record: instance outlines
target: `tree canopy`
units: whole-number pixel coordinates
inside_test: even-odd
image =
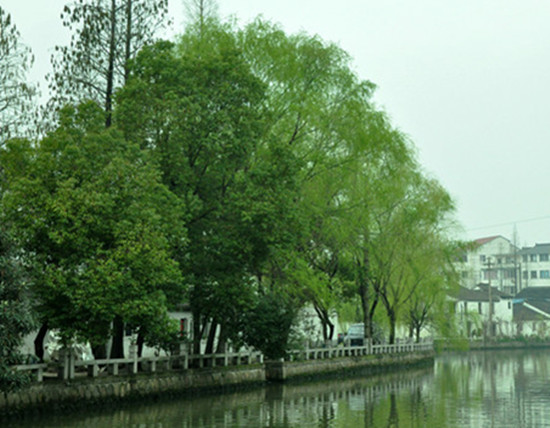
[[[36,91],[35,87],[26,80],[26,74],[33,64],[34,58],[29,48],[23,45],[20,40],[20,34],[10,15],[0,5],[0,82],[3,82],[0,86],[0,146],[9,138],[20,135],[31,130],[30,124],[34,107],[32,103]]]
[[[35,258],[36,278],[35,290],[41,317],[52,328],[58,328],[66,342],[76,338],[87,340],[96,345],[102,344],[109,335],[111,322],[117,315],[133,327],[148,329],[166,317],[166,294],[172,293],[172,298],[181,298],[179,270],[170,255],[170,246],[185,239],[181,225],[182,215],[178,202],[162,184],[158,171],[140,148],[124,140],[116,131],[105,131],[102,125],[102,112],[93,103],[83,105],[77,110],[67,109],[62,112],[61,126],[34,146],[23,140],[11,141],[0,155],[8,184],[2,198],[3,222],[11,226],[23,249]]]
[[[356,305],[357,321],[364,321],[366,338],[372,337],[375,319],[385,327],[391,342],[400,324],[420,334],[420,330],[439,318],[446,290],[455,284],[452,262],[456,246],[449,233],[454,206],[447,192],[420,168],[412,142],[372,100],[375,85],[354,73],[349,55],[337,46],[306,34],[286,34],[281,27],[259,19],[244,27],[218,21],[207,9],[214,1],[188,2],[195,12],[195,19],[175,41],[152,41],[156,29],[164,22],[166,0],[100,0],[89,3],[79,1],[64,8],[64,23],[74,32],[70,46],[58,48],[50,81],[58,114],[49,133],[38,141],[11,139],[0,152],[1,218],[33,265],[33,291],[40,320],[61,331],[63,340],[84,339],[99,347],[126,324],[152,343],[160,341],[167,324],[166,309],[187,302],[193,314],[193,352],[221,352],[230,340],[237,346],[244,342],[279,358],[286,350],[291,329],[299,308],[309,304],[320,318],[325,341],[334,339],[333,315],[346,305]],[[279,329],[267,338],[266,330]]]

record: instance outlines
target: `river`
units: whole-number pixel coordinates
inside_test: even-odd
[[[350,377],[314,382],[275,385],[220,395],[203,395],[195,398],[165,399],[152,402],[70,414],[53,413],[9,421],[0,421],[1,427],[36,428],[66,428],[70,427],[89,428],[133,428],[272,427],[403,427],[550,427],[550,350],[507,351],[449,354],[437,357],[433,367],[371,377]]]

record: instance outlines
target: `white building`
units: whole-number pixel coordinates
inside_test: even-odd
[[[503,336],[511,336],[515,335],[515,326],[513,320],[514,309],[512,296],[502,292],[493,286],[489,287],[488,284],[479,284],[472,289],[461,287],[457,296],[453,299],[455,302],[455,312],[458,324],[466,337],[479,337],[488,336],[492,337]]]
[[[457,267],[461,273],[461,285],[466,288],[472,289],[481,283],[489,283],[493,286],[497,287],[500,291],[513,295],[521,289],[520,260],[519,249],[511,242],[507,239],[501,236],[493,236],[475,240],[473,249],[464,255],[459,262]]]
[[[521,249],[519,253],[521,256],[520,262],[521,266],[521,277],[522,289],[524,288],[531,287],[550,286],[550,243],[546,243],[544,244],[536,244],[532,247],[525,247]]]

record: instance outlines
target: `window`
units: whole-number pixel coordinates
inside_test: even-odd
[[[510,308],[511,310],[511,303],[509,300],[507,304],[509,310]]]
[[[540,273],[540,278],[542,279],[546,279],[550,278],[550,270],[541,270]]]
[[[468,273],[470,272],[466,271],[462,271],[462,273],[461,274],[463,279],[469,278],[468,277]]]
[[[188,323],[186,318],[181,318],[180,321],[180,335],[185,335],[188,331]]]
[[[523,279],[526,280],[528,279],[528,271],[523,271],[522,274]]]
[[[528,255],[525,255],[525,253],[522,257],[522,260],[525,264],[528,260]]]
[[[480,255],[480,262],[484,263],[485,261],[486,263],[486,256],[484,255]]]
[[[493,269],[489,270],[487,269],[482,270],[483,280],[490,280],[488,279],[494,280],[498,279],[498,271]]]
[[[497,264],[502,264],[502,258],[497,258]]]
[[[533,279],[537,279],[537,271],[531,271],[530,278]]]
[[[549,254],[545,253],[547,254],[539,254],[539,261],[541,262],[545,262],[549,261]]]
[[[536,262],[537,260],[537,254],[531,254],[530,257],[530,261],[532,262]]]

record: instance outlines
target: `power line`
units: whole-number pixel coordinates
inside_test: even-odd
[[[507,226],[517,224],[533,222],[543,220],[550,219],[550,215],[540,217],[521,220],[512,221],[504,223],[489,225],[481,227],[470,228],[466,230],[468,231],[473,231],[491,228]]]

